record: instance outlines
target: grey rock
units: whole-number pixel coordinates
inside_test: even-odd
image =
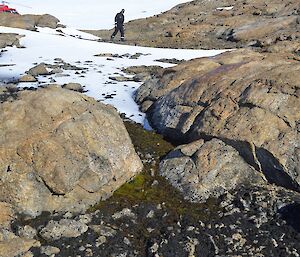
[[[215,198],[231,190],[244,183],[254,183],[263,184],[264,180],[261,174],[255,170],[243,160],[235,149],[221,141],[217,139],[212,139],[211,141],[205,142],[192,143],[190,147],[188,146],[179,147],[167,155],[165,159],[160,164],[160,174],[164,176],[174,186],[182,192],[185,198],[193,202],[203,202],[211,197]],[[195,144],[199,148],[195,150]],[[181,153],[181,148],[184,149]],[[188,155],[183,154],[188,152]],[[187,150],[188,148],[193,150]]]
[[[56,247],[50,246],[42,246],[40,251],[42,252],[40,253],[50,256],[52,256],[59,253],[60,251],[60,249]]]
[[[77,83],[69,83],[64,85],[63,84],[63,88],[79,92],[82,92],[83,90],[83,88],[81,84]]]
[[[18,236],[25,238],[32,239],[37,235],[37,230],[34,228],[28,225],[23,226],[25,227],[19,227],[17,232]]]
[[[112,237],[116,235],[117,233],[118,232],[114,229],[108,226],[104,225],[91,225],[90,227],[93,231],[102,236],[108,237]]]
[[[67,219],[63,219],[59,221],[55,221],[51,220],[39,233],[44,239],[52,241],[57,240],[63,237],[72,238],[78,237],[84,233],[88,230],[88,226],[85,224],[79,221],[71,220]]]
[[[114,219],[120,219],[126,217],[133,219],[136,219],[136,214],[132,212],[132,210],[128,208],[126,208],[121,211],[113,214],[112,217]]]

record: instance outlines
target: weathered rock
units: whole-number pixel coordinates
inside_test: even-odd
[[[69,83],[64,85],[63,84],[63,88],[79,92],[82,92],[83,90],[83,88],[81,84],[77,83]]]
[[[278,35],[277,31],[282,31],[287,28],[296,27],[297,25],[297,16],[285,16],[287,17],[273,18],[267,19],[264,21],[257,21],[237,28],[233,30],[230,40],[236,41],[249,42],[252,40],[265,38],[269,38],[269,40],[275,36],[274,41],[276,40],[276,34]]]
[[[206,139],[217,138],[234,147],[249,164],[257,170],[263,172],[269,181],[288,188],[299,190],[300,178],[300,153],[299,122],[300,118],[299,83],[300,66],[298,61],[288,55],[272,54],[260,54],[250,51],[242,50],[223,54],[211,59],[198,59],[167,70],[156,78],[144,84],[138,91],[136,95],[137,102],[142,104],[146,101],[154,102],[148,109],[148,116],[152,126],[165,136],[180,142],[189,142],[202,138]]]
[[[39,234],[45,239],[50,241],[57,240],[63,237],[72,238],[77,237],[84,233],[88,230],[88,226],[82,222],[68,219],[63,219],[59,221],[55,221],[51,220],[47,225],[47,226],[42,229]]]
[[[26,226],[20,227],[18,228],[17,232],[18,236],[19,236],[23,238],[32,239],[37,235],[37,230],[28,225],[24,225]]]
[[[132,81],[133,81],[133,78],[131,78],[123,76],[110,76],[109,79],[119,82]]]
[[[8,46],[13,46],[20,47],[20,44],[19,39],[23,37],[23,36],[17,34],[9,33],[0,33],[0,48],[4,48]]]
[[[0,202],[0,228],[2,228],[9,229],[10,227],[11,222],[15,219],[15,214],[13,208],[10,204],[4,202]]]
[[[261,174],[253,169],[250,165],[246,163],[234,148],[217,139],[214,139],[206,143],[202,140],[194,142],[188,145],[181,146],[170,153],[167,156],[160,164],[160,173],[167,178],[170,183],[182,192],[185,198],[193,202],[203,202],[210,198],[217,198],[226,192],[234,189],[241,184],[263,184],[264,182]]]
[[[48,14],[42,15],[29,15],[31,14],[23,15],[17,15],[9,13],[0,13],[0,25],[2,26],[18,28],[29,30],[36,30],[36,27],[49,27],[54,29],[57,28],[59,20],[53,16]]]
[[[4,257],[21,256],[23,255],[21,254],[26,254],[29,250],[30,248],[35,247],[39,247],[40,245],[40,243],[38,241],[29,239],[25,239],[16,237],[12,240],[2,241],[0,241],[0,256]]]
[[[37,79],[33,76],[29,74],[25,75],[24,75],[19,78],[19,82],[37,82]]]
[[[34,76],[44,75],[48,75],[51,74],[49,70],[49,69],[45,63],[41,63],[37,65],[27,71],[28,74]]]
[[[143,165],[134,150],[127,132],[116,110],[112,107],[101,104],[92,99],[81,94],[53,86],[32,92],[26,91],[20,93],[17,100],[12,102],[5,102],[0,105],[0,131],[0,175],[1,179],[0,198],[16,206],[17,211],[34,216],[44,211],[79,211],[87,208],[101,199],[109,197],[115,189],[141,171]]]
[[[112,237],[116,235],[117,233],[118,232],[114,229],[108,226],[104,225],[92,225],[91,228],[94,232],[101,236],[110,237]]]
[[[47,256],[52,256],[59,253],[60,251],[60,249],[56,247],[50,246],[42,246],[41,249],[41,253],[44,254],[49,255]]]

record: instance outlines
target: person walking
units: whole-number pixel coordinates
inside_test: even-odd
[[[115,17],[115,30],[111,36],[111,40],[113,40],[117,33],[120,31],[121,37],[121,41],[125,41],[124,34],[124,14],[125,10],[123,9],[122,8],[121,12],[117,13]]]

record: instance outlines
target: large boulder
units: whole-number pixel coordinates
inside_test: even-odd
[[[185,198],[193,202],[203,202],[210,198],[215,198],[235,189],[239,186],[245,184],[257,184],[262,185],[265,181],[263,175],[258,172],[245,161],[234,148],[217,139],[213,139],[210,141],[199,140],[187,145],[182,145],[167,155],[165,159],[160,164],[160,174],[167,178],[170,183],[182,192]]]
[[[300,139],[299,135],[300,113],[299,88],[300,72],[300,63],[291,56],[276,54],[261,54],[246,50],[241,50],[223,54],[214,58],[206,58],[195,60],[165,71],[152,80],[144,84],[138,91],[135,99],[142,105],[147,102],[147,113],[152,126],[167,137],[180,142],[191,142],[195,140],[217,138],[236,149],[245,160],[257,170],[264,173],[267,179],[271,182],[295,190],[299,190],[300,178]],[[194,73],[191,77],[184,75]]]
[[[17,100],[0,104],[0,199],[15,206],[18,212],[34,216],[44,211],[79,211],[84,210],[101,199],[107,198],[121,185],[130,179],[142,169],[142,164],[135,151],[124,125],[118,114],[114,108],[103,104],[81,94],[53,86],[35,91],[25,91],[20,93]]]
[[[9,33],[0,33],[0,48],[4,48],[8,46],[13,46],[20,47],[20,44],[19,39],[23,36],[17,35],[19,34]]]
[[[29,14],[23,15],[19,15],[8,13],[0,13],[0,25],[2,26],[18,28],[23,29],[35,31],[37,26],[38,27],[47,27],[55,29],[58,26],[59,20],[53,16],[48,14],[40,15],[33,15]]]

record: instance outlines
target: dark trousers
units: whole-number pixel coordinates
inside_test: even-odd
[[[121,40],[124,40],[124,28],[122,24],[120,25],[117,24],[115,28],[115,30],[111,36],[111,38],[114,38],[119,31],[120,31],[121,36]]]

